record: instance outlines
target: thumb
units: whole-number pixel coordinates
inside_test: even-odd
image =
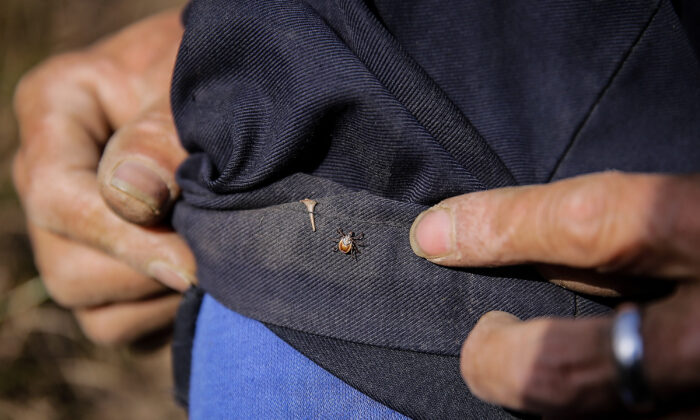
[[[142,225],[152,225],[157,223],[167,214],[180,192],[174,176],[176,169],[187,155],[179,142],[167,98],[164,98],[116,131],[107,144],[99,164],[98,179],[102,196],[108,205],[119,215],[128,221]]]

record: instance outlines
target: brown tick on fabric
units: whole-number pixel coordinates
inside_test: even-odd
[[[345,254],[350,254],[356,261],[359,254],[360,254],[359,247],[363,247],[365,245],[358,242],[364,240],[364,233],[360,233],[356,235],[353,231],[349,231],[346,235],[340,227],[337,231],[340,236],[337,243],[337,247],[333,249],[335,253],[339,251]]]

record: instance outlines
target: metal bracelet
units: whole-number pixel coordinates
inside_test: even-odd
[[[644,375],[643,368],[644,346],[641,331],[642,315],[637,305],[626,305],[620,309],[614,319],[612,330],[612,349],[618,372],[618,381],[620,396],[624,404],[633,411],[646,411],[652,408],[652,399]]]

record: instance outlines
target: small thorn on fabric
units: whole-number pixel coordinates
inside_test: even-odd
[[[307,198],[299,201],[304,204],[305,204],[307,210],[309,214],[312,230],[312,231],[316,231],[314,212],[314,208],[318,203],[315,201]]]

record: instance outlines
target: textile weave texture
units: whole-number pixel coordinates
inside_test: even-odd
[[[686,172],[700,170],[700,80],[697,59],[669,1],[580,2],[576,1],[429,1],[290,0],[254,1],[194,0],[185,18],[186,28],[173,79],[172,106],[179,135],[190,156],[177,173],[184,199],[175,207],[173,224],[195,251],[201,288],[227,307],[266,324],[280,337],[340,378],[393,409],[414,418],[500,418],[511,414],[472,398],[458,375],[458,354],[461,342],[484,311],[506,310],[522,317],[599,315],[609,310],[608,304],[550,285],[525,266],[502,270],[463,270],[438,267],[413,255],[408,242],[408,229],[417,214],[446,197],[478,190],[553,180],[599,170]],[[333,251],[338,229],[365,233],[365,247],[359,259]],[[298,200],[316,199],[316,232],[311,231],[306,209]],[[367,368],[384,365],[383,374],[369,375]],[[419,377],[426,386],[409,386]]]

